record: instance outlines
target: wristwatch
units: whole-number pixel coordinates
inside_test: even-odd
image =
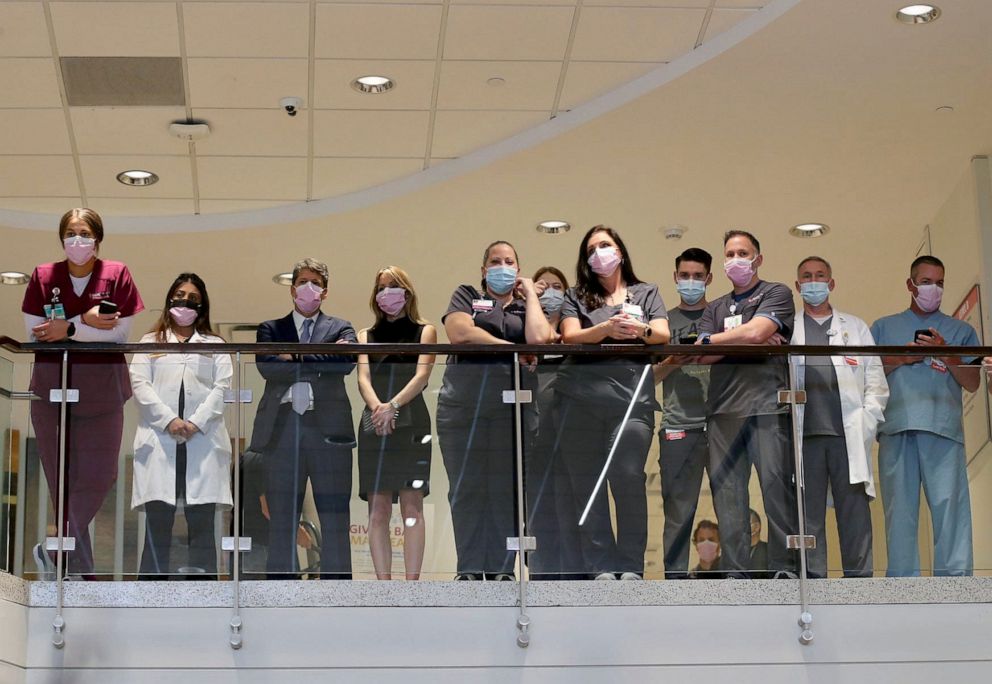
[[[76,327],[73,322],[69,322],[66,333],[67,338],[72,338],[76,331]]]
[[[651,336],[653,331],[652,330],[648,324],[645,329],[643,336],[645,339],[649,339]]]
[[[393,409],[394,411],[398,412],[400,409],[400,404],[395,399],[390,401],[389,400],[389,404]]]

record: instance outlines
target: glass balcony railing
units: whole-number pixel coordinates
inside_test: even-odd
[[[524,612],[528,582],[542,580],[798,579],[804,613],[809,580],[814,578],[991,574],[992,541],[971,523],[973,509],[984,510],[992,446],[987,381],[981,362],[990,348],[947,348],[947,356],[915,358],[907,347],[719,347],[721,356],[703,356],[699,346],[627,347],[438,345],[32,345],[5,341],[9,358],[33,364],[19,388],[11,360],[0,360],[0,426],[3,436],[2,569],[38,581],[69,579],[170,580],[372,579],[517,581]]]

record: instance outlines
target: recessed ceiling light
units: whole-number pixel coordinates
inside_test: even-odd
[[[505,79],[499,76],[495,76],[487,79],[486,83],[490,86],[495,87],[499,87],[505,85]]]
[[[272,277],[272,281],[277,284],[284,286],[288,286],[292,285],[293,279],[293,275],[291,271],[287,273],[283,273],[277,274]]]
[[[954,107],[946,105],[944,106],[938,106],[934,111],[941,114],[948,114],[954,112]]]
[[[536,230],[543,233],[552,235],[567,232],[572,228],[568,222],[561,220],[548,220],[542,222],[537,225]]]
[[[794,226],[789,229],[789,233],[794,236],[804,238],[819,237],[824,235],[829,232],[830,228],[826,224],[818,223],[804,223]]]
[[[380,94],[392,89],[395,85],[394,81],[388,77],[375,75],[367,75],[356,78],[352,83],[352,87],[360,92],[368,94]]]
[[[159,178],[155,173],[144,170],[127,170],[117,174],[117,179],[120,183],[131,186],[147,186],[158,182]]]
[[[25,285],[29,280],[29,276],[25,273],[14,271],[5,271],[0,273],[0,283],[7,285]]]
[[[906,6],[897,11],[896,18],[904,23],[911,24],[920,24],[929,23],[937,19],[940,15],[941,11],[938,7],[927,4],[916,4]]]

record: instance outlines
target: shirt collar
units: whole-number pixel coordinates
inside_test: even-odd
[[[292,313],[295,327],[298,333],[301,331],[305,320],[312,320],[316,325],[316,320],[319,315],[319,309],[312,315],[308,317],[305,317],[294,308]]]

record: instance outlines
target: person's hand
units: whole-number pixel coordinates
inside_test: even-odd
[[[518,277],[515,282],[514,288],[519,295],[525,298],[529,297],[532,293],[539,297],[539,295],[536,290],[535,282],[532,279],[524,277]]]
[[[549,283],[543,279],[541,279],[534,282],[535,292],[538,297],[542,296],[544,292],[548,289]]]
[[[276,356],[277,359],[283,361],[295,361],[293,354],[284,353]]]
[[[103,330],[111,330],[115,328],[121,313],[117,312],[110,314],[101,314],[99,311],[99,305],[96,305],[81,315],[82,322],[91,327]]]
[[[646,331],[649,326],[633,317],[628,316],[624,316],[622,320],[618,323],[618,327],[622,335],[622,339],[640,339],[644,338]]]
[[[537,354],[522,354],[518,356],[520,364],[523,368],[532,373],[536,371],[538,360]]]
[[[930,331],[930,335],[921,335],[913,342],[919,346],[929,347],[940,346],[946,346],[947,343],[945,339],[935,328],[931,327],[927,329]]]
[[[186,428],[185,423],[182,419],[177,417],[172,420],[166,427],[167,432],[174,437],[186,437]]]
[[[196,434],[200,432],[200,430],[197,425],[189,421],[184,421],[184,425],[185,435],[187,439],[191,438]]]
[[[630,316],[621,313],[613,316],[609,319],[601,324],[606,332],[607,337],[614,339],[636,339],[637,335],[637,331],[632,328],[630,324],[633,320]],[[639,328],[643,328],[643,324],[638,324]]]
[[[32,333],[39,342],[56,342],[67,338],[69,322],[62,319],[53,319],[40,324],[32,328]]]
[[[787,342],[786,338],[779,333],[775,333],[765,341],[765,345],[774,346],[778,346],[786,344]]]
[[[392,434],[395,428],[395,423],[397,411],[388,403],[379,403],[372,412],[371,419],[377,435],[382,436]]]
[[[923,356],[900,356],[899,359],[899,365],[910,365],[922,362],[925,357]],[[918,347],[923,346],[915,341],[908,344],[907,346],[914,347]]]

